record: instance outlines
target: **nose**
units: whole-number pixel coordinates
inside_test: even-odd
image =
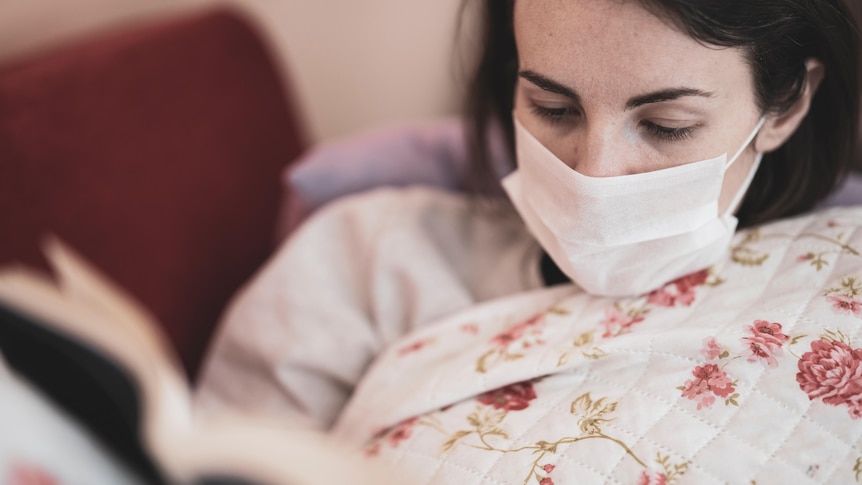
[[[637,167],[633,162],[632,149],[624,134],[617,128],[613,126],[589,127],[572,134],[572,140],[567,143],[568,148],[565,157],[561,159],[571,168],[581,174],[591,177],[607,177],[624,175],[636,173]]]

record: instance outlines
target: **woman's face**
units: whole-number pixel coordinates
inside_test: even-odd
[[[725,153],[731,158],[741,147],[761,117],[756,104],[751,70],[742,50],[704,46],[631,0],[523,0],[515,2],[514,25],[520,64],[515,99],[515,116],[533,135],[568,166],[587,176],[604,177],[646,172],[713,158]],[[752,142],[725,175],[719,207],[723,211],[750,170],[756,155]]]

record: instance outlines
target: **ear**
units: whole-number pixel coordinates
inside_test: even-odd
[[[779,148],[791,137],[808,113],[813,98],[825,74],[825,69],[822,62],[816,59],[808,59],[805,64],[806,72],[805,85],[799,98],[789,109],[781,113],[768,116],[754,143],[755,151],[762,153],[770,152]]]

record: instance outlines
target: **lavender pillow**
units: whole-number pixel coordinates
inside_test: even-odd
[[[844,183],[837,189],[825,200],[818,205],[818,208],[822,208],[838,206],[843,206],[862,205],[862,174],[851,172]]]
[[[451,190],[462,190],[467,160],[467,152],[463,127],[461,120],[452,118],[421,123],[406,124],[380,128],[342,140],[319,145],[286,169],[281,176],[284,193],[281,217],[279,221],[279,236],[283,237],[295,228],[307,215],[326,203],[339,197],[382,186],[426,185]],[[496,136],[491,149],[500,163],[501,176],[509,164],[501,137]]]

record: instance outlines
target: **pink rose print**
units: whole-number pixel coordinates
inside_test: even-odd
[[[682,277],[669,283],[663,287],[650,293],[648,299],[649,303],[664,307],[685,306],[689,306],[695,301],[695,289],[699,286],[705,284],[709,276],[708,270],[702,270]]]
[[[368,457],[373,457],[378,455],[381,449],[381,445],[383,441],[387,441],[391,447],[395,448],[402,442],[408,439],[412,434],[413,430],[420,417],[414,417],[403,421],[392,427],[379,431],[375,433],[373,442],[364,448],[364,455]]]
[[[648,303],[663,307],[671,307],[675,306],[675,298],[673,294],[664,288],[660,288],[662,289],[655,290],[649,295],[648,299]]]
[[[464,324],[460,326],[460,330],[464,333],[475,335],[478,334],[479,329],[477,324],[473,323],[467,323],[469,324]]]
[[[723,351],[722,350],[717,343],[715,337],[709,337],[704,339],[703,346],[701,353],[707,360],[711,360],[720,357]]]
[[[692,288],[705,284],[709,276],[709,271],[705,269],[682,277],[674,281],[674,283],[680,291],[686,291]]]
[[[21,463],[15,463],[10,467],[9,474],[4,485],[57,485],[59,482],[49,473],[43,469],[35,466]]]
[[[651,470],[644,470],[642,473],[638,482],[638,485],[667,485],[667,479],[665,473],[663,473]]]
[[[683,391],[682,396],[692,400],[698,400],[697,409],[699,410],[710,407],[714,404],[715,396],[709,393],[709,389],[708,385],[705,381],[699,380],[694,381],[690,380],[682,387]]]
[[[525,409],[529,406],[529,402],[537,397],[532,382],[526,381],[518,383],[511,384],[502,388],[487,392],[479,396],[477,399],[480,403],[492,406],[496,409],[501,409],[507,411],[516,411]]]
[[[397,447],[402,442],[411,436],[415,425],[418,420],[418,417],[412,417],[396,425],[387,438],[389,444],[393,447]]]
[[[771,323],[764,320],[757,320],[751,325],[747,329],[751,335],[741,339],[745,345],[744,350],[744,354],[749,362],[755,362],[759,361],[768,367],[773,368],[778,365],[776,356],[781,355],[781,348],[783,344],[787,342],[789,338],[786,334],[782,333],[782,327],[780,323]]]
[[[380,442],[376,442],[366,448],[365,447],[364,453],[366,457],[375,457],[379,455],[380,449]]]
[[[825,298],[832,304],[834,312],[850,315],[862,316],[862,302],[852,297],[844,295],[832,295]]]
[[[390,435],[388,437],[389,443],[394,447],[411,436],[415,423],[418,421],[418,417],[414,417],[404,421],[397,425]]]
[[[644,320],[644,316],[640,315],[633,317],[625,313],[617,306],[612,306],[605,309],[605,317],[600,323],[606,329],[601,337],[607,338],[627,333],[633,325]]]
[[[431,339],[421,339],[416,341],[402,347],[398,349],[398,355],[402,356],[417,352],[422,349],[429,344],[434,341]]]
[[[825,404],[836,406],[843,405],[848,406],[848,413],[854,419],[862,418],[862,349],[853,349],[843,342],[820,339],[811,343],[811,351],[804,353],[798,363],[798,372],[796,378],[801,390],[805,392],[811,400],[822,398]]]
[[[498,334],[492,338],[491,343],[500,348],[506,349],[511,344],[524,336],[529,331],[535,335],[541,334],[541,324],[544,323],[544,313],[540,313]]]
[[[546,464],[544,465],[536,465],[538,469],[543,471],[546,475],[543,477],[537,473],[536,478],[538,481],[539,485],[554,485],[554,480],[550,477],[550,473],[555,469],[555,465],[551,464]]]
[[[707,364],[702,366],[696,366],[692,373],[695,378],[694,380],[688,380],[682,388],[682,396],[689,399],[698,401],[697,410],[710,406],[715,402],[715,396],[724,398],[729,396],[735,389],[727,374],[715,364]]]
[[[808,252],[797,257],[796,261],[800,263],[805,262],[812,260],[815,256],[814,253]]]

